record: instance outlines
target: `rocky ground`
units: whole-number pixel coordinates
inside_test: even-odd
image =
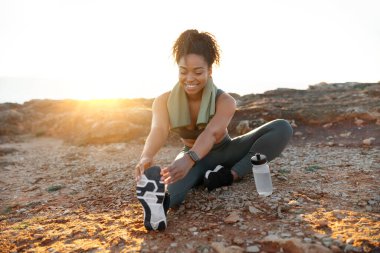
[[[147,232],[142,224],[143,214],[141,206],[135,197],[134,166],[143,147],[140,141],[133,142],[80,146],[75,146],[54,138],[22,136],[16,142],[0,144],[0,212],[0,252],[216,252],[380,252],[380,165],[379,146],[363,145],[361,139],[354,145],[347,145],[347,135],[356,137],[354,130],[351,135],[345,130],[313,141],[306,133],[311,133],[310,129],[297,129],[301,134],[295,135],[291,143],[281,156],[270,163],[275,193],[266,198],[258,197],[251,174],[229,187],[225,187],[209,193],[202,187],[194,189],[180,208],[168,210],[168,228],[163,232]],[[168,143],[157,156],[157,164],[166,165],[174,158],[181,146],[177,143]]]
[[[143,211],[135,195],[134,168],[150,128],[152,99],[85,101],[63,100],[32,100],[23,104],[5,103],[0,106],[0,252],[198,252],[202,253],[255,252],[380,252],[380,83],[356,83],[328,84],[322,83],[305,90],[279,89],[265,93],[240,96],[234,93],[238,107],[229,127],[231,135],[241,134],[275,118],[287,119],[294,127],[294,135],[290,144],[281,156],[270,163],[275,193],[264,198],[258,196],[251,174],[233,185],[209,193],[202,186],[194,189],[180,208],[168,210],[168,228],[163,232],[147,232],[143,225]],[[182,147],[174,136],[170,136],[169,141],[157,156],[156,164],[163,166],[168,165]]]

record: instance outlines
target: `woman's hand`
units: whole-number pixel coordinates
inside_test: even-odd
[[[135,168],[135,177],[136,181],[139,181],[141,178],[141,176],[147,168],[151,167],[153,163],[153,159],[149,157],[142,157],[138,163]]]
[[[164,167],[161,171],[161,176],[162,174],[161,180],[166,184],[171,184],[176,182],[184,178],[188,173],[194,164],[194,160],[193,162],[188,155],[184,154],[181,158],[175,160],[172,164],[167,167]]]

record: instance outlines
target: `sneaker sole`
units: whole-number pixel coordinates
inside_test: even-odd
[[[147,230],[164,230],[167,225],[166,215],[163,204],[165,196],[165,186],[163,182],[164,181],[160,181],[161,176],[160,173],[160,167],[155,166],[146,170],[139,181],[137,183],[136,191],[138,199],[143,207],[144,213],[144,225]]]
[[[208,179],[210,173],[215,173],[219,171],[219,170],[223,168],[223,166],[221,165],[217,165],[214,170],[208,170],[205,175],[205,178]]]

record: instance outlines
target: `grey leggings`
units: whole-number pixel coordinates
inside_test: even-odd
[[[283,151],[291,137],[293,133],[292,127],[286,120],[278,119],[267,123],[243,135],[231,139],[228,135],[219,143],[214,145],[211,151],[191,168],[188,174],[182,179],[172,184],[168,185],[168,191],[170,195],[170,207],[175,206],[183,202],[188,191],[193,187],[202,183],[205,174],[207,170],[213,169],[218,165],[222,165],[235,171],[240,178],[250,172],[252,166],[250,159],[254,154],[258,152],[266,155],[268,160],[271,161]],[[190,147],[185,147],[177,157],[182,156]]]

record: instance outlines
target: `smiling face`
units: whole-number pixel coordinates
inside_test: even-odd
[[[212,75],[212,68],[208,66],[208,65],[203,56],[195,54],[188,54],[181,58],[178,63],[179,69],[179,80],[180,84],[184,87],[185,92],[189,95],[195,95],[202,94],[203,89],[207,83],[208,78]]]

